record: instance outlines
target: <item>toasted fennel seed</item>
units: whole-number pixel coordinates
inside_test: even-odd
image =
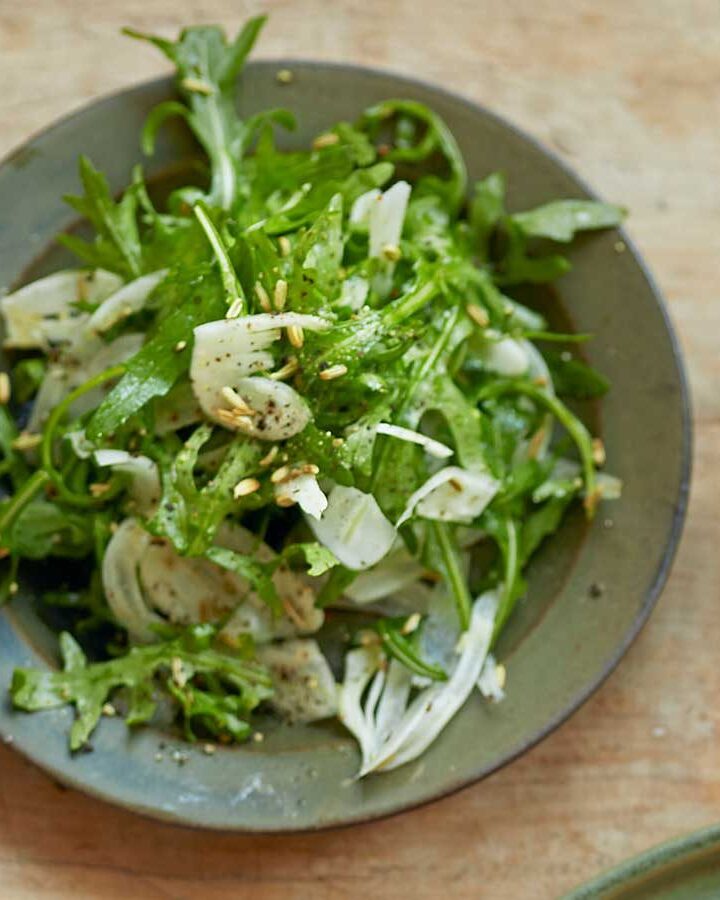
[[[253,741],[257,743],[261,743],[264,739],[264,734],[261,732],[255,732],[253,735]]]
[[[236,298],[233,302],[228,309],[225,316],[227,319],[231,319],[239,317],[242,312],[243,306],[242,300]]]
[[[254,290],[262,309],[266,312],[271,312],[272,310],[270,299],[268,294],[264,287],[260,282],[256,282],[254,286]]]
[[[293,82],[294,78],[294,75],[292,71],[288,69],[279,69],[276,74],[276,80],[279,84],[283,85],[287,85]]]
[[[259,466],[266,467],[270,466],[276,457],[279,451],[277,445],[274,445],[266,455],[259,462]]]
[[[202,748],[204,754],[210,756],[215,754],[217,748],[215,744],[209,743],[205,743]]]
[[[406,635],[410,634],[416,631],[421,621],[421,615],[416,612],[409,616],[407,620],[404,623],[401,629],[401,634]]]
[[[117,710],[112,704],[108,702],[102,706],[102,712],[104,716],[109,717],[113,717],[117,715]]]
[[[257,479],[250,477],[242,480],[236,484],[233,490],[233,495],[236,500],[255,492],[260,489],[261,485]]]
[[[191,77],[185,77],[180,83],[184,89],[190,92],[203,94],[208,96],[214,94],[214,89],[212,85],[204,81],[204,80]]]
[[[592,454],[593,460],[597,466],[603,466],[606,461],[606,450],[603,441],[599,438],[594,438],[592,442]]]
[[[507,673],[505,665],[499,663],[496,667],[496,676],[498,685],[501,690],[503,689],[506,683],[507,679]]]
[[[13,449],[22,451],[34,449],[36,447],[42,442],[42,436],[39,434],[23,431],[13,440],[11,445]]]
[[[9,376],[5,371],[0,374],[0,405],[5,405],[9,402],[11,395],[11,385]]]
[[[16,581],[12,581],[8,587],[8,593],[13,596],[17,594],[19,590],[19,586]]]
[[[390,262],[396,262],[400,260],[401,256],[401,249],[396,245],[388,244],[383,246],[381,252],[383,257]]]
[[[286,328],[287,336],[289,341],[292,346],[298,349],[302,347],[304,343],[304,333],[301,326],[293,325]]]
[[[344,445],[344,439],[340,437],[335,437],[332,441],[332,445],[334,448],[338,448]]]
[[[172,678],[176,685],[181,688],[184,687],[187,682],[187,675],[184,669],[182,661],[179,657],[173,657],[171,660],[171,672]]]
[[[304,464],[300,470],[300,474],[307,475],[318,475],[320,471],[319,467],[315,464]]]
[[[289,240],[286,236],[280,236],[278,239],[278,246],[281,256],[286,257],[290,255],[291,249],[291,244]]]
[[[317,150],[329,147],[338,144],[340,139],[337,134],[329,132],[318,136],[313,142],[312,147]]]
[[[274,372],[268,374],[269,377],[275,380],[283,380],[295,374],[298,369],[298,362],[295,357],[291,357],[286,364]]]
[[[233,410],[237,410],[241,415],[252,416],[256,415],[256,411],[252,409],[240,395],[230,386],[224,386],[221,390],[221,394],[226,401],[230,404]]]
[[[479,326],[483,328],[488,327],[490,320],[488,314],[484,309],[476,304],[468,304],[466,307],[466,311],[469,317]]]
[[[106,493],[110,488],[110,484],[107,482],[97,482],[89,485],[89,489],[90,493],[93,497],[100,497]]]
[[[546,431],[544,428],[540,428],[535,433],[530,440],[528,445],[527,454],[529,459],[535,459],[537,456],[546,438]]]
[[[286,480],[289,476],[291,471],[289,466],[282,466],[274,471],[271,476],[271,482],[274,484],[278,484]]]
[[[273,298],[275,309],[279,311],[283,310],[287,301],[288,289],[287,281],[283,279],[278,279],[275,285]]]
[[[626,246],[625,241],[619,240],[614,244],[614,251],[619,254],[625,252]]]
[[[287,495],[280,495],[276,497],[276,503],[279,507],[284,508],[288,508],[293,506],[297,503],[293,498]]]
[[[348,370],[346,366],[342,364],[337,364],[324,369],[319,372],[319,377],[321,380],[328,381],[341,377],[346,374]]]
[[[174,347],[175,352],[181,352],[186,349],[187,345],[187,341],[183,340],[181,340],[176,343]]]

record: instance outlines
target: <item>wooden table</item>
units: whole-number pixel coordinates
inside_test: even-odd
[[[720,296],[720,4],[715,0],[459,0],[441,4],[432,0],[286,0],[264,4],[273,14],[259,53],[358,61],[419,75],[486,103],[552,146],[605,196],[632,207],[630,229],[660,281],[685,347],[694,394],[696,429],[695,472],[689,521],[671,580],[647,628],[613,677],[571,721],[522,760],[462,794],[386,822],[323,834],[292,837],[252,837],[206,834],[156,824],[63,789],[7,749],[0,749],[0,896],[5,900],[24,898],[294,898],[552,898],[605,867],[662,840],[720,819],[720,473]],[[95,97],[167,70],[159,56],[117,33],[123,24],[172,35],[181,24],[219,21],[233,29],[262,4],[223,0],[0,0],[0,153],[5,153],[37,129]]]

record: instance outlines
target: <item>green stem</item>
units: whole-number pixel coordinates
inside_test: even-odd
[[[453,597],[462,631],[466,631],[470,624],[472,600],[466,580],[461,570],[460,561],[455,543],[449,532],[448,525],[442,522],[433,521],[428,523],[429,533],[434,537],[441,554],[445,576]]]
[[[59,496],[66,502],[72,505],[84,508],[92,508],[102,504],[116,495],[124,486],[124,479],[113,479],[111,488],[100,497],[94,497],[72,491],[66,486],[62,473],[56,469],[53,458],[53,443],[56,431],[61,420],[73,403],[81,396],[110,380],[120,377],[125,371],[125,365],[119,365],[107,369],[85,382],[65,397],[53,410],[46,425],[41,446],[41,459],[46,475],[52,482]]]
[[[50,479],[49,475],[45,470],[41,469],[34,473],[14,495],[9,505],[0,516],[0,539],[9,534],[10,527],[24,507],[28,504]]]
[[[411,671],[419,675],[430,678],[435,681],[447,681],[447,675],[441,667],[424,661],[418,656],[409,640],[385,620],[380,620],[376,626],[387,652]]]
[[[504,552],[504,584],[495,621],[493,641],[497,638],[512,613],[517,597],[515,593],[515,582],[517,577],[519,564],[519,538],[517,522],[509,518],[505,521],[506,541],[506,548]]]
[[[194,213],[205,233],[212,248],[219,266],[222,280],[227,296],[229,306],[233,306],[238,315],[245,315],[247,311],[247,306],[243,291],[227,251],[220,235],[212,221],[203,203],[199,202],[193,206]]]
[[[527,396],[539,404],[545,406],[558,420],[568,432],[577,446],[582,465],[585,484],[585,498],[584,505],[589,518],[593,517],[599,497],[596,481],[596,471],[593,456],[592,438],[584,424],[556,397],[531,382],[518,380],[495,381],[480,391],[477,398],[478,402],[494,399],[504,394],[515,393]]]
[[[388,327],[396,326],[422,308],[435,297],[438,291],[436,281],[432,280],[407,295],[399,298],[386,306],[383,312],[383,319]]]

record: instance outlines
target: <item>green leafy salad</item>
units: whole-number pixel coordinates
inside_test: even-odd
[[[418,101],[387,99],[351,122],[331,123],[305,150],[279,150],[276,133],[295,127],[291,113],[275,108],[242,120],[236,107],[238,75],[264,21],[255,18],[231,44],[217,27],[188,27],[176,42],[131,32],[159,48],[176,66],[178,97],[151,112],[141,138],[146,154],[167,117],[184,118],[204,153],[189,183],[158,204],[138,167],[120,200],[88,159],[80,159],[81,195],[65,198],[93,230],[58,238],[79,260],[78,266],[35,281],[0,299],[9,372],[0,375],[0,573],[3,602],[23,602],[17,583],[42,571],[41,614],[59,625],[62,670],[16,669],[10,691],[16,709],[30,711],[74,705],[71,749],[85,748],[102,715],[122,714],[133,728],[169,709],[187,738],[227,743],[257,737],[256,712],[299,723],[336,717],[361,745],[360,774],[389,770],[417,758],[476,690],[489,703],[503,699],[505,671],[492,650],[527,587],[522,572],[574,502],[591,518],[599,502],[619,496],[619,481],[603,473],[604,449],[565,401],[602,395],[608,382],[581,361],[574,346],[587,336],[554,333],[542,314],[519,302],[527,285],[552,282],[570,268],[558,247],[582,231],[616,226],[624,214],[618,207],[570,198],[512,215],[505,209],[503,176],[496,172],[469,186],[463,158],[448,125]],[[331,668],[326,653],[327,624],[340,617],[346,624],[339,664]]]

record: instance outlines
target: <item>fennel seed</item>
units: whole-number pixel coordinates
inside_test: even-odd
[[[313,149],[318,150],[326,148],[338,144],[340,139],[337,134],[330,132],[318,136],[313,142]]]
[[[259,281],[254,284],[254,290],[262,309],[266,312],[270,313],[272,309],[269,296],[263,285]]]
[[[288,495],[280,495],[276,497],[276,503],[279,507],[284,508],[288,508],[294,506],[296,503],[295,499],[294,499]]]
[[[277,484],[281,483],[286,480],[289,476],[291,471],[289,466],[285,465],[277,469],[272,473],[271,477],[271,481],[273,484]]]
[[[304,333],[301,326],[293,325],[286,328],[287,336],[289,341],[292,346],[298,349],[302,347],[304,343]]]
[[[381,253],[384,259],[390,262],[396,262],[400,260],[401,256],[401,250],[397,245],[387,244],[382,247]]]
[[[417,630],[421,621],[421,617],[420,613],[416,612],[411,614],[404,623],[401,629],[401,634],[406,635],[410,634]]]
[[[279,311],[283,310],[287,301],[288,287],[287,281],[283,279],[278,279],[275,285],[273,298],[275,309]]]
[[[212,95],[215,91],[212,85],[201,79],[190,77],[185,77],[180,83],[181,87],[190,92],[202,94],[208,96]]]
[[[319,377],[321,380],[328,381],[341,377],[346,374],[348,370],[346,365],[338,364],[329,367],[319,372]]]
[[[13,449],[21,451],[30,450],[36,448],[42,441],[42,436],[39,434],[23,431],[12,441],[11,445]]]
[[[107,493],[111,486],[109,482],[97,482],[89,485],[89,490],[91,495],[96,498],[102,497],[106,493]]]
[[[204,754],[210,756],[215,754],[217,748],[215,744],[209,743],[205,743],[202,748]]]
[[[174,348],[175,352],[181,352],[186,349],[187,345],[187,341],[181,340],[175,344]]]
[[[110,702],[103,704],[102,709],[102,714],[107,717],[113,717],[117,715],[117,710]]]
[[[238,318],[241,314],[243,309],[243,300],[239,299],[234,300],[228,309],[225,317],[228,319]]]
[[[255,732],[253,735],[253,741],[257,743],[261,743],[264,739],[264,734],[261,732]]]
[[[295,374],[299,368],[297,359],[294,357],[290,357],[285,365],[267,376],[275,380],[283,380]]]
[[[250,477],[242,480],[236,484],[233,490],[233,495],[236,500],[249,495],[259,490],[261,486],[260,482],[256,478]]]
[[[12,596],[16,595],[19,590],[19,586],[16,581],[12,581],[8,587],[8,593]]]
[[[488,327],[490,320],[488,314],[483,308],[476,304],[468,304],[466,307],[466,312],[471,319],[479,326],[482,328]]]
[[[242,397],[230,386],[224,386],[221,390],[221,394],[226,401],[230,404],[233,409],[245,416],[252,416],[256,415],[256,411],[250,407]]]
[[[9,375],[5,372],[0,372],[0,405],[7,405],[11,396],[11,385]]]
[[[592,456],[594,463],[598,466],[603,466],[606,461],[606,450],[603,441],[599,438],[594,438],[592,442]]]
[[[294,73],[290,70],[285,68],[277,71],[276,76],[276,81],[281,85],[288,85],[293,82],[294,78]]]
[[[267,467],[271,465],[277,455],[279,451],[277,445],[274,445],[266,455],[259,462],[260,467]]]
[[[280,253],[282,257],[286,257],[290,255],[291,249],[291,244],[289,240],[286,236],[280,236],[278,239],[278,246]]]

